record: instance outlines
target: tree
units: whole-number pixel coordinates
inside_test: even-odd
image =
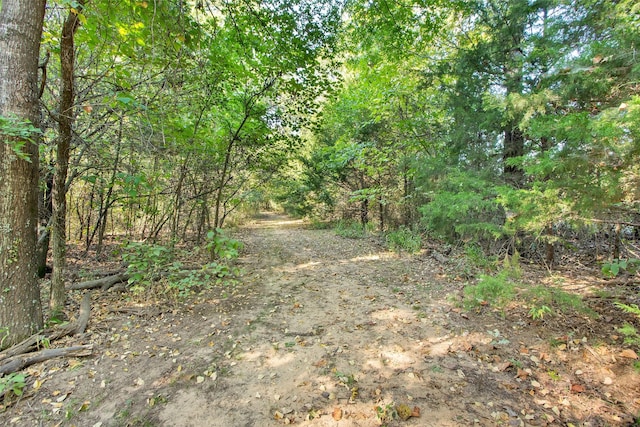
[[[67,179],[75,104],[75,81],[74,77],[75,63],[75,48],[74,37],[80,23],[79,14],[82,10],[85,0],[78,0],[77,8],[70,8],[68,15],[63,25],[60,43],[61,85],[58,124],[58,137],[56,153],[56,164],[53,181],[52,203],[53,207],[51,231],[53,255],[53,273],[51,281],[51,291],[49,304],[53,314],[57,315],[62,310],[65,300],[65,283],[64,279],[66,260],[66,245]]]
[[[43,322],[37,274],[36,250],[36,229],[38,217],[38,133],[37,126],[39,122],[38,83],[39,50],[44,18],[45,0],[3,0],[0,8],[0,120],[0,137],[2,141],[0,147],[0,327],[5,335],[0,347],[16,343],[42,328]]]

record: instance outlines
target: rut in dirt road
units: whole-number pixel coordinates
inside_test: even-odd
[[[245,243],[245,251],[239,262],[245,272],[238,292],[249,296],[240,310],[218,314],[218,320],[229,326],[215,345],[223,346],[222,357],[213,358],[210,349],[199,349],[193,356],[216,373],[197,386],[178,387],[158,415],[158,422],[168,426],[264,426],[290,424],[317,426],[371,426],[386,425],[429,426],[495,425],[497,416],[520,425],[519,414],[514,411],[520,404],[512,401],[506,384],[513,381],[512,377],[485,371],[466,348],[473,344],[474,334],[461,338],[450,332],[449,309],[444,297],[449,290],[436,280],[437,262],[425,256],[403,257],[388,252],[372,239],[351,240],[338,237],[332,231],[305,229],[301,222],[275,215],[265,215],[250,227],[243,229],[238,237]],[[213,312],[207,319],[216,319]]]

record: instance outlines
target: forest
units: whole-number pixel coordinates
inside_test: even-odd
[[[125,282],[134,293],[162,281],[181,297],[190,296],[206,282],[232,281],[237,272],[231,263],[243,249],[232,229],[260,211],[279,211],[350,238],[374,235],[390,249],[411,254],[430,249],[442,258],[459,253],[475,268],[460,268],[454,275],[494,285],[494,290],[470,286],[465,295],[480,305],[497,305],[519,264],[536,266],[549,272],[581,265],[620,287],[613,318],[625,319],[624,334],[634,349],[640,345],[640,287],[640,52],[640,4],[634,0],[96,0],[0,0],[0,276],[0,348],[5,349],[73,316],[68,307],[71,291]],[[108,261],[120,267],[106,278],[81,277],[69,265],[70,252],[90,264]],[[528,316],[536,321],[554,310],[549,302],[532,304]],[[184,250],[198,253],[198,262],[178,257]]]

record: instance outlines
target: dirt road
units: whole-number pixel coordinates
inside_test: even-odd
[[[344,239],[327,230],[302,229],[300,222],[270,214],[257,221],[239,236],[247,248],[239,264],[246,271],[239,294],[250,292],[248,300],[238,295],[238,311],[225,305],[224,314],[210,315],[203,326],[216,328],[229,322],[224,332],[214,337],[214,349],[221,345],[223,350],[212,353],[206,346],[197,353],[202,363],[215,364],[215,381],[208,377],[201,385],[178,387],[157,415],[163,425],[262,426],[288,424],[323,426],[375,426],[386,424],[433,426],[494,425],[502,417],[507,420],[520,409],[507,391],[491,381],[467,351],[477,337],[457,338],[449,328],[450,305],[441,300],[448,290],[435,279],[440,266],[430,258],[402,257],[388,252],[373,241]],[[397,413],[400,404],[405,406],[421,416],[402,421]],[[513,381],[505,375],[502,381]]]
[[[422,426],[567,425],[559,420],[577,417],[588,423],[593,400],[569,394],[566,380],[576,368],[588,375],[587,366],[554,365],[534,331],[523,339],[527,327],[522,322],[469,315],[454,307],[450,295],[459,295],[461,285],[444,280],[442,264],[426,254],[404,256],[388,252],[374,239],[351,240],[336,236],[332,231],[307,229],[302,222],[267,213],[236,233],[245,246],[238,264],[244,272],[236,286],[219,287],[185,303],[151,305],[117,296],[122,305],[91,326],[86,340],[97,345],[95,358],[47,362],[29,371],[37,381],[23,399],[0,415],[0,423],[12,425],[119,426],[274,426],[292,424],[304,426]],[[608,412],[624,416],[624,407],[609,405]],[[553,371],[560,380],[552,382],[546,374]]]

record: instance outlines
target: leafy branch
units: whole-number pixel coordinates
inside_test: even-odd
[[[19,159],[29,162],[31,162],[31,159],[28,153],[23,150],[27,142],[35,143],[33,136],[41,134],[41,130],[37,128],[27,119],[22,119],[12,114],[11,115],[5,116],[0,115],[0,135],[4,136],[4,141],[12,150]]]

